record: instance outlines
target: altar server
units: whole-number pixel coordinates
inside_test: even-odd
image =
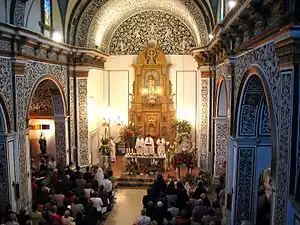
[[[165,154],[165,145],[166,143],[164,138],[163,137],[159,137],[161,138],[158,138],[156,143],[157,145],[157,151],[158,155],[162,155]]]
[[[136,140],[135,148],[137,153],[140,154],[144,153],[144,139],[140,136],[138,136]]]
[[[149,133],[145,139],[145,153],[148,154],[153,154],[155,153],[154,148],[154,142],[151,136],[150,137]]]

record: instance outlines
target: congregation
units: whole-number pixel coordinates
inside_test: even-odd
[[[57,163],[52,159],[48,160],[42,159],[39,169],[33,166],[32,171],[33,176],[32,181],[32,210],[21,209],[19,213],[12,211],[11,205],[7,205],[4,212],[0,213],[0,224],[13,225],[80,225],[84,224],[93,225],[100,224],[106,219],[108,214],[112,210],[114,202],[114,192],[116,188],[113,172],[109,170],[105,174],[101,168],[94,168],[91,172],[89,167],[86,167],[86,171],[83,174],[78,166],[76,169],[72,162],[65,168]]]
[[[199,180],[195,189],[191,191],[188,183],[178,182],[171,180],[168,184],[164,181],[163,177],[159,175],[154,183],[147,191],[147,195],[144,196],[142,201],[143,207],[141,214],[137,219],[135,225],[197,225],[217,225],[222,224],[222,209],[225,204],[225,193],[224,176],[219,177],[219,184],[215,190],[216,198],[209,194],[202,181]],[[213,202],[210,201],[214,198]]]

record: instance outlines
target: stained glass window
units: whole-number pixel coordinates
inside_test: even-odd
[[[52,17],[51,19],[52,15],[51,4],[51,0],[44,0],[44,24],[50,27],[52,26]]]
[[[224,7],[224,0],[220,0],[220,21],[223,21],[224,17],[224,10],[225,12]]]

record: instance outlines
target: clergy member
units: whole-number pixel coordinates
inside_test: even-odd
[[[165,145],[166,143],[164,138],[163,137],[159,137],[161,138],[158,138],[156,143],[157,145],[157,154],[160,155],[164,155],[165,153]]]
[[[153,154],[155,153],[154,148],[154,142],[151,136],[150,135],[149,133],[145,139],[145,153],[148,154]]]
[[[136,140],[135,147],[137,153],[140,154],[144,153],[144,139],[139,135]]]
[[[109,146],[111,149],[111,153],[110,151],[111,157],[111,161],[114,162],[116,161],[116,146],[114,141],[112,137],[111,137],[109,141]]]

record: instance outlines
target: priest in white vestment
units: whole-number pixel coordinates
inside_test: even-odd
[[[140,154],[144,153],[144,139],[142,137],[138,136],[136,140],[135,147],[137,153]]]
[[[144,145],[145,147],[145,153],[148,154],[153,154],[155,153],[154,146],[154,141],[150,135],[148,134],[146,138],[145,139]]]
[[[109,141],[109,146],[111,149],[110,156],[111,154],[111,161],[114,162],[116,161],[116,146],[112,137],[111,137]]]
[[[156,142],[157,146],[157,154],[160,155],[164,155],[165,153],[165,145],[166,143],[164,138],[163,137],[159,137],[161,138],[158,138]]]

